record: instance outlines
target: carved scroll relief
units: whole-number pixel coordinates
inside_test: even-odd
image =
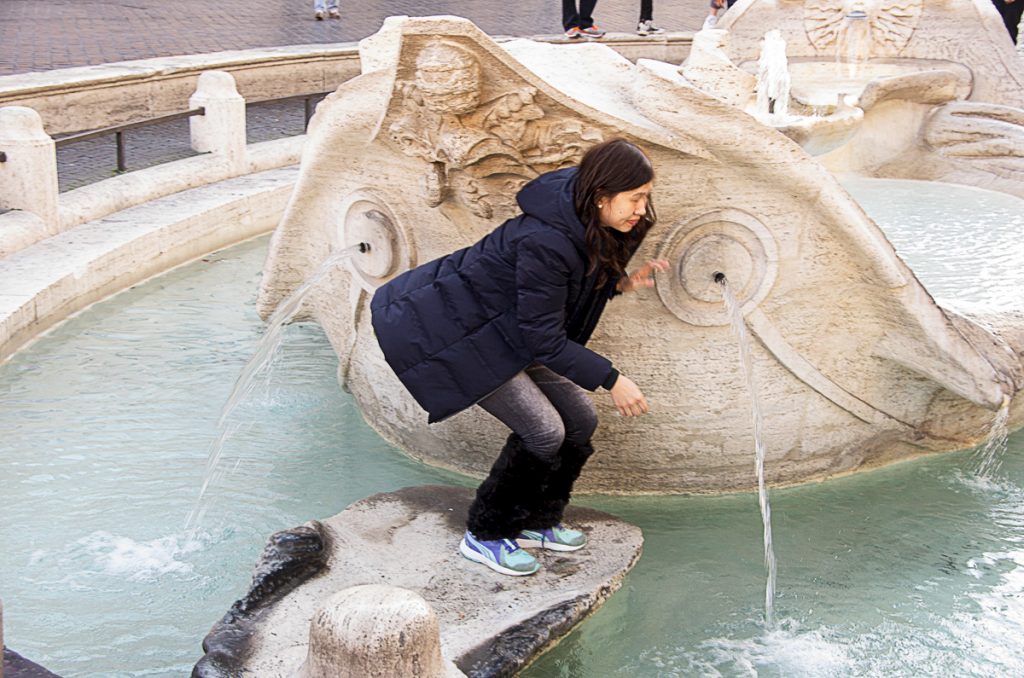
[[[426,202],[434,208],[448,198],[455,198],[478,216],[486,219],[511,217],[517,213],[515,195],[524,184],[542,173],[576,164],[586,149],[603,138],[600,131],[577,120],[552,116],[537,103],[537,90],[529,86],[510,87],[507,91],[481,103],[481,67],[473,53],[449,41],[437,39],[420,51],[416,58],[414,80],[396,83],[396,96],[401,97],[402,113],[389,129],[390,138],[405,154],[431,162],[423,187]]]
[[[923,132],[923,140],[931,147],[946,157],[971,161],[998,161],[1008,169],[1024,173],[1024,110],[1001,105],[967,102],[954,102],[935,109],[926,121]]]

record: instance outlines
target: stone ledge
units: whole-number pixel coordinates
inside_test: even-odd
[[[319,604],[341,589],[368,584],[386,584],[412,590],[428,601],[440,621],[442,654],[470,677],[507,676],[517,673],[601,605],[621,585],[622,579],[638,560],[643,545],[640,529],[599,511],[570,506],[566,521],[587,531],[592,546],[575,553],[538,552],[544,568],[535,576],[518,578],[502,576],[463,558],[457,551],[473,490],[446,486],[422,486],[376,495],[355,503],[337,516],[274,535],[257,568],[250,591],[215,625],[203,644],[207,654],[197,665],[193,675],[202,678],[225,676],[293,676],[307,656],[310,621]]]
[[[299,170],[293,166],[240,177],[189,190],[117,212],[39,242],[0,260],[0,362],[45,330],[92,303],[192,259],[272,230],[283,212]]]

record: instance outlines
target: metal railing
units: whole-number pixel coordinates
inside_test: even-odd
[[[54,140],[57,148],[83,141],[112,134],[116,136],[117,171],[122,172],[126,171],[124,132],[130,130],[179,119],[183,119],[205,114],[205,107],[199,108],[122,125],[113,126],[66,136]]]
[[[205,114],[205,106],[190,110],[147,119],[135,122],[67,135],[53,139],[57,150],[76,143],[111,135],[115,136],[117,173],[123,173],[127,171],[125,132],[131,130]],[[302,100],[304,109],[303,133],[307,130],[309,122],[314,113],[316,104],[334,90],[324,91],[246,102],[246,108]],[[7,152],[0,151],[0,163],[8,162]]]
[[[330,94],[334,90],[321,92],[304,94],[247,102],[247,107],[301,100],[304,102],[304,123],[303,130],[308,129],[308,125],[314,111],[313,99],[322,98]]]

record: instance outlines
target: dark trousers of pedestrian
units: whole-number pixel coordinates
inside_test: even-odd
[[[573,27],[582,28],[588,28],[594,25],[592,14],[598,0],[579,0],[578,10],[576,0],[562,0],[562,19],[563,27],[566,31]]]
[[[1014,44],[1017,42],[1019,25],[1024,11],[1024,0],[1015,0],[1015,2],[1008,3],[1003,0],[993,0],[994,5],[999,12]]]
[[[653,0],[641,0],[639,21],[641,22],[653,20]]]
[[[593,449],[590,440],[597,426],[597,411],[583,389],[545,367],[536,364],[529,367],[479,403],[481,407],[509,427],[512,431],[487,477],[479,487],[469,511],[467,528],[476,538],[484,540],[513,539],[524,529],[540,530],[557,525],[561,520],[574,484]]]

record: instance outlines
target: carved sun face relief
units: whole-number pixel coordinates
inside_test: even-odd
[[[701,326],[729,325],[730,321],[717,275],[724,275],[741,309],[745,312],[753,308],[765,298],[774,284],[778,267],[777,245],[767,227],[751,214],[735,209],[723,209],[710,212],[684,223],[675,225],[659,251],[658,258],[669,261],[671,268],[668,275],[656,277],[657,290],[665,306],[684,322]]]
[[[809,40],[822,56],[834,57],[843,40],[844,32],[851,28],[850,12],[860,11],[866,13],[866,21],[870,30],[871,57],[897,57],[909,41],[921,17],[924,0],[806,0],[804,7],[804,26]]]

